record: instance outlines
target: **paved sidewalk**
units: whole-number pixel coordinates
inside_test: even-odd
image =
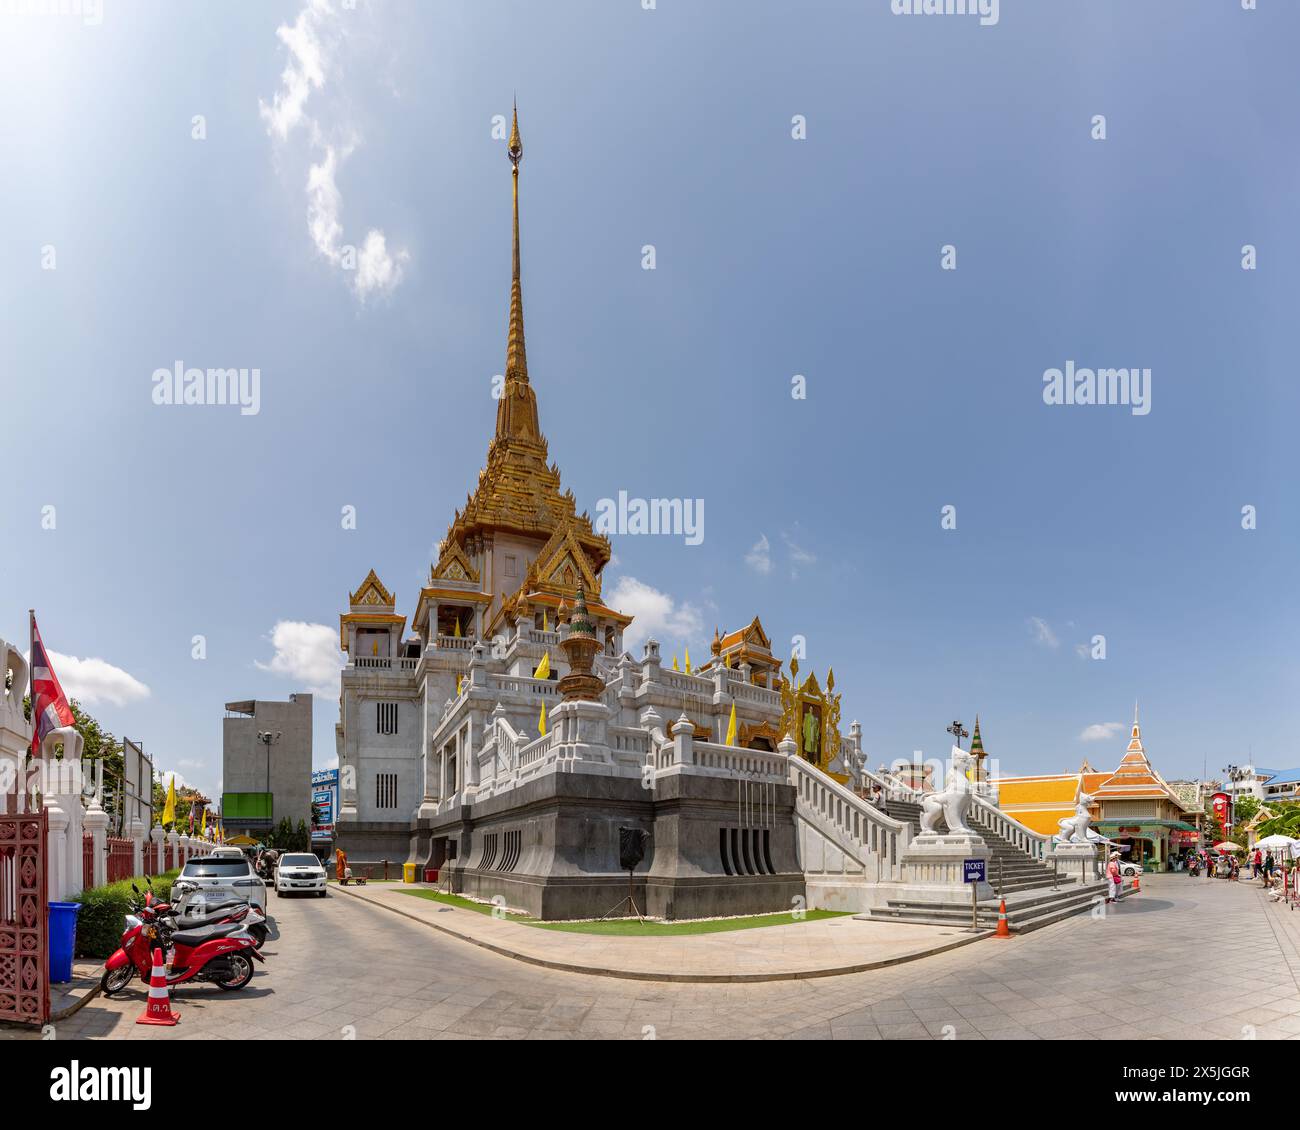
[[[791,980],[848,974],[898,964],[949,950],[988,936],[988,930],[976,934],[953,927],[862,921],[849,916],[793,924],[678,937],[618,937],[542,929],[405,893],[423,885],[346,887],[331,886],[331,892],[365,901],[502,955],[550,969],[640,980],[692,983],[725,983]]]

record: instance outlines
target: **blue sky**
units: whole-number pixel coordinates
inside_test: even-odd
[[[223,702],[330,685],[338,612],[372,565],[410,613],[436,543],[482,466],[494,418],[491,378],[503,369],[509,274],[509,162],[491,127],[517,91],[525,152],[521,181],[524,293],[530,370],[552,454],[583,508],[611,496],[704,498],[706,537],[698,547],[670,537],[618,537],[605,592],[624,592],[670,653],[760,615],[783,654],[798,633],[818,674],[833,665],[846,719],[860,719],[872,761],[946,750],[946,723],[980,714],[986,747],[1008,773],[1114,765],[1125,735],[1085,741],[1141,704],[1147,748],[1167,778],[1243,760],[1293,766],[1297,523],[1293,301],[1297,286],[1297,5],[1213,0],[1002,1],[996,27],[961,16],[895,17],[887,0],[810,3],[415,3],[211,5],[104,1],[102,21],[0,10],[0,149],[1,430],[8,484],[0,514],[0,636],[24,642],[32,606],[64,680],[114,732],[142,739],[162,767],[216,788]],[[1152,410],[1043,404],[1043,371],[1065,365],[1151,368]],[[153,404],[153,372],[175,364],[260,369],[261,410]],[[316,762],[332,759],[336,690],[317,699]],[[1097,633],[1107,637],[1104,661],[1077,654]],[[361,271],[342,265],[346,246],[364,248]],[[1258,247],[1258,270],[1240,269],[1245,243]],[[957,247],[957,270],[940,270],[942,245]],[[791,398],[792,375],[807,376],[807,399]]]

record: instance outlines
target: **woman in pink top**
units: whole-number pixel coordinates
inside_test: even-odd
[[[1122,881],[1120,871],[1119,856],[1117,852],[1111,852],[1106,869],[1107,877],[1110,884],[1110,895],[1106,901],[1111,902],[1117,901],[1120,894]]]

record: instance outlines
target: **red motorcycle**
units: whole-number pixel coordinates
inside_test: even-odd
[[[255,961],[264,962],[245,926],[239,922],[229,922],[170,932],[159,925],[151,899],[143,906],[133,907],[135,913],[127,914],[120,948],[107,960],[100,987],[107,997],[123,990],[137,973],[146,985],[152,975],[152,949],[159,944],[165,946],[166,978],[168,986],[191,980],[214,983],[223,990],[232,991],[244,988],[252,979]]]

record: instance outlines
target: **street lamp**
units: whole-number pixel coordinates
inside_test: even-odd
[[[257,740],[266,746],[266,793],[268,797],[272,796],[270,766],[270,747],[279,741],[282,735],[280,731],[258,731]],[[268,824],[273,820],[273,809],[268,815]]]

